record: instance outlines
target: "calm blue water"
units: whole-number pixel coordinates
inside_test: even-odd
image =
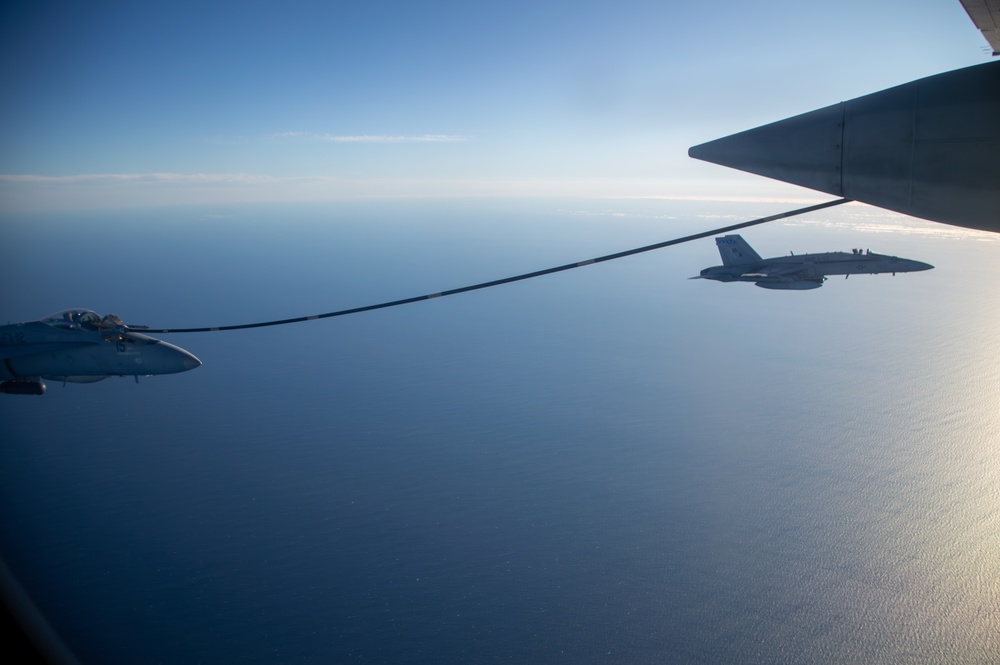
[[[685,279],[719,260],[711,239],[522,283],[343,318],[262,330],[163,336],[199,356],[205,366],[187,374],[62,387],[52,382],[45,398],[0,398],[0,532],[3,557],[82,661],[97,663],[663,663],[998,662],[1000,646],[1000,239],[851,206],[744,232],[762,256],[862,247],[934,263],[938,269],[920,274],[832,279],[818,292],[785,293]],[[3,219],[3,318],[17,322],[76,305],[157,327],[223,325],[316,313],[428,293],[601,255],[782,210],[781,204],[578,201],[471,202],[410,201],[85,213]]]

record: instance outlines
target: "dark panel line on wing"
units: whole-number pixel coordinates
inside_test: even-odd
[[[289,324],[348,315],[392,307],[483,289],[551,274],[626,257],[758,225],[847,203],[849,199],[841,199],[827,202],[678,238],[662,242],[591,259],[454,289],[366,306],[313,315],[263,322],[215,327],[183,328],[172,329],[164,328],[134,328],[148,333],[186,333],[209,332],[256,328]]]

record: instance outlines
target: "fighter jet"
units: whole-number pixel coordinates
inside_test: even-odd
[[[101,316],[87,309],[69,309],[48,316],[39,321],[8,324],[0,327],[0,394],[43,395],[46,387],[42,379],[79,383],[92,383],[111,376],[141,376],[177,373],[193,369],[201,365],[199,359],[183,349],[135,331],[136,326],[128,327],[115,315]]]
[[[873,274],[921,271],[934,268],[927,263],[874,253],[869,250],[856,249],[851,252],[834,252],[785,256],[767,259],[762,259],[740,235],[726,235],[715,240],[724,265],[707,268],[701,271],[700,275],[690,279],[708,279],[724,282],[752,282],[758,287],[780,290],[806,290],[820,288],[828,275],[845,275],[845,279],[852,274]]]

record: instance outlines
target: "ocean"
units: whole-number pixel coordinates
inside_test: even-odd
[[[853,204],[743,231],[761,256],[863,248],[932,263],[934,271],[830,279],[821,290],[791,293],[687,278],[721,261],[711,238],[528,281],[351,316],[262,329],[158,336],[197,355],[204,366],[183,374],[64,386],[51,380],[44,398],[0,395],[0,555],[69,647],[83,663],[992,663],[1000,657],[1000,236],[933,224]],[[229,325],[315,314],[436,292],[616,252],[789,209],[795,204],[710,201],[542,200],[411,200],[193,207],[3,216],[3,322],[38,319],[56,310],[80,306],[157,328]]]

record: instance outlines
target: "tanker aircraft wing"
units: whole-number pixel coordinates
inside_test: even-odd
[[[691,157],[925,219],[1000,233],[1000,60],[924,78],[691,147],[688,152]],[[963,0],[964,7],[997,54],[1000,50],[1000,0]]]
[[[961,0],[962,4],[972,21],[981,32],[992,48],[994,57],[1000,55],[1000,0]]]

